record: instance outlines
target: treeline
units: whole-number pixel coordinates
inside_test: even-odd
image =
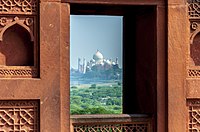
[[[70,92],[70,110],[71,114],[118,114],[122,113],[122,87],[121,83],[115,83],[117,84],[113,85],[99,86],[95,84],[93,84],[89,87],[79,88],[75,86],[71,87]]]
[[[114,79],[122,79],[122,69],[121,69],[118,67],[112,66],[114,67],[107,70],[102,69],[98,69],[98,66],[93,66],[91,70],[92,71],[87,71],[83,76],[84,78],[99,79],[109,80]]]

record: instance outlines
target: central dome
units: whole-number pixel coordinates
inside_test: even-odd
[[[97,49],[97,52],[93,55],[93,59],[96,61],[98,61],[103,60],[103,56]]]

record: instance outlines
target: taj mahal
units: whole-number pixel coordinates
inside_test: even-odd
[[[95,54],[94,54],[92,59],[89,61],[85,61],[87,60],[83,58],[82,61],[79,57],[78,60],[78,72],[81,73],[85,74],[86,73],[90,71],[104,71],[109,70],[114,68],[115,69],[119,69],[118,58],[115,58],[115,60],[109,59],[105,59],[102,53],[98,50],[97,50]]]

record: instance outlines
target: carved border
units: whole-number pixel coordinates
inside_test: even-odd
[[[123,124],[118,123],[120,124],[97,124],[91,125],[93,124],[87,125],[74,125],[73,129],[74,131],[75,132],[146,132],[150,131],[149,125],[144,123],[145,124],[140,123],[126,124],[121,123]]]
[[[18,68],[19,69],[15,68],[12,69],[11,67],[10,69],[6,68],[0,68],[0,78],[3,77],[7,78],[12,77],[21,77],[26,78],[26,77],[30,78],[31,77],[35,78],[38,77],[38,70],[35,68],[20,68],[22,69]]]
[[[3,14],[27,14],[25,15],[30,14],[37,14],[38,10],[38,0],[0,0],[0,12]]]
[[[188,69],[187,72],[187,77],[192,78],[200,78],[200,69]]]

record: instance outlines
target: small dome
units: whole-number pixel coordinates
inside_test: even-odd
[[[116,65],[116,63],[114,62],[112,62],[112,65]]]
[[[96,61],[98,61],[103,60],[103,56],[97,49],[97,52],[93,55],[93,59]]]
[[[107,60],[105,62],[106,64],[111,65],[111,61]]]

